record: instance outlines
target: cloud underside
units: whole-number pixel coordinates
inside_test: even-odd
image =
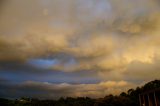
[[[102,0],[98,1],[94,0],[60,0],[56,1],[52,0],[29,0],[25,1],[19,0],[3,1],[0,12],[1,16],[0,19],[0,71],[14,72],[26,72],[31,74],[34,73],[57,71],[69,73],[91,71],[95,72],[94,76],[103,81],[110,80],[115,81],[119,80],[130,81],[139,81],[155,79],[160,77],[159,67],[160,59],[160,15],[159,0],[140,0],[142,1],[134,0],[124,0],[120,1],[114,0]],[[95,94],[102,95],[103,91],[96,91],[97,88],[85,94],[82,91],[87,89],[85,87],[80,91],[77,86],[81,88],[86,85],[81,85],[74,85],[71,89],[75,87],[79,94],[73,93],[73,96],[77,95],[82,96]],[[48,86],[48,89],[56,88],[55,85],[42,83],[42,86]],[[97,85],[87,85],[96,87],[100,86],[99,84]],[[55,95],[62,96],[59,94],[55,94]],[[39,83],[36,87],[41,85]],[[91,72],[90,76],[93,76]],[[67,84],[66,86],[72,86]]]
[[[111,81],[103,82],[95,84],[67,84],[69,83],[54,84],[46,82],[38,82],[30,81],[24,82],[20,84],[10,84],[12,85],[1,83],[6,81],[1,81],[0,93],[2,97],[12,98],[25,97],[39,98],[42,99],[57,99],[61,97],[89,97],[96,98],[103,97],[107,94],[111,94],[118,95],[120,92],[125,91],[131,87],[135,87],[135,85],[131,83],[129,83],[125,81],[120,81],[114,82],[116,81]]]

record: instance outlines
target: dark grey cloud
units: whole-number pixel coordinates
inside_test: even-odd
[[[61,97],[74,97],[87,96],[95,98],[101,97],[111,93],[118,94],[120,91],[125,90],[130,87],[134,87],[134,84],[129,83],[124,81],[112,81],[104,82],[93,84],[70,84],[68,83],[54,84],[46,82],[40,82],[28,81],[20,84],[16,84],[10,83],[12,84],[6,84],[0,83],[0,93],[1,97],[11,98],[28,97],[43,99],[57,99]]]

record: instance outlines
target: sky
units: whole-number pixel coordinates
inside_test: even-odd
[[[160,8],[160,4],[159,0],[1,0],[0,3],[0,97],[9,98],[30,97],[44,99],[57,99],[61,97],[80,97],[80,96],[96,98],[103,97],[109,94],[117,95],[122,92],[135,87],[143,85],[145,82],[160,78]]]

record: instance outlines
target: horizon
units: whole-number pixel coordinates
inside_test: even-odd
[[[0,3],[0,81],[0,97],[9,98],[13,98],[28,97],[49,99],[51,98],[56,99],[62,97],[84,97],[99,98],[109,94],[118,95],[122,92],[126,92],[128,89],[143,85],[147,82],[160,78],[160,51],[160,2],[157,0],[120,0],[122,1],[114,0],[36,0],[1,0]]]

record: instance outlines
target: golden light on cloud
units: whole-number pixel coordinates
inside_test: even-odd
[[[159,78],[160,50],[160,12],[159,1],[155,0],[120,0],[122,1],[114,0],[57,0],[12,0],[5,2],[0,11],[1,16],[0,19],[0,71],[6,71],[2,74],[10,73],[12,80],[17,80],[12,70],[25,76],[24,72],[30,75],[34,74],[36,79],[32,75],[31,79],[27,79],[28,77],[23,82],[30,80],[32,80],[26,84],[36,84],[31,81],[33,80],[40,81],[39,83],[48,81],[62,84],[57,85],[47,84],[42,83],[42,85],[47,86],[52,90],[54,87],[58,89],[73,89],[73,96],[86,96],[90,95],[94,96],[97,95],[101,96],[105,93],[110,92],[112,93],[121,91],[125,87],[127,88],[144,81]],[[38,78],[35,74],[43,73],[43,71],[47,73]],[[69,84],[74,82],[78,83],[77,85]],[[51,72],[54,77],[49,76]],[[155,74],[150,75],[153,71]],[[22,80],[23,78],[17,79]],[[84,75],[86,79],[84,80]]]

